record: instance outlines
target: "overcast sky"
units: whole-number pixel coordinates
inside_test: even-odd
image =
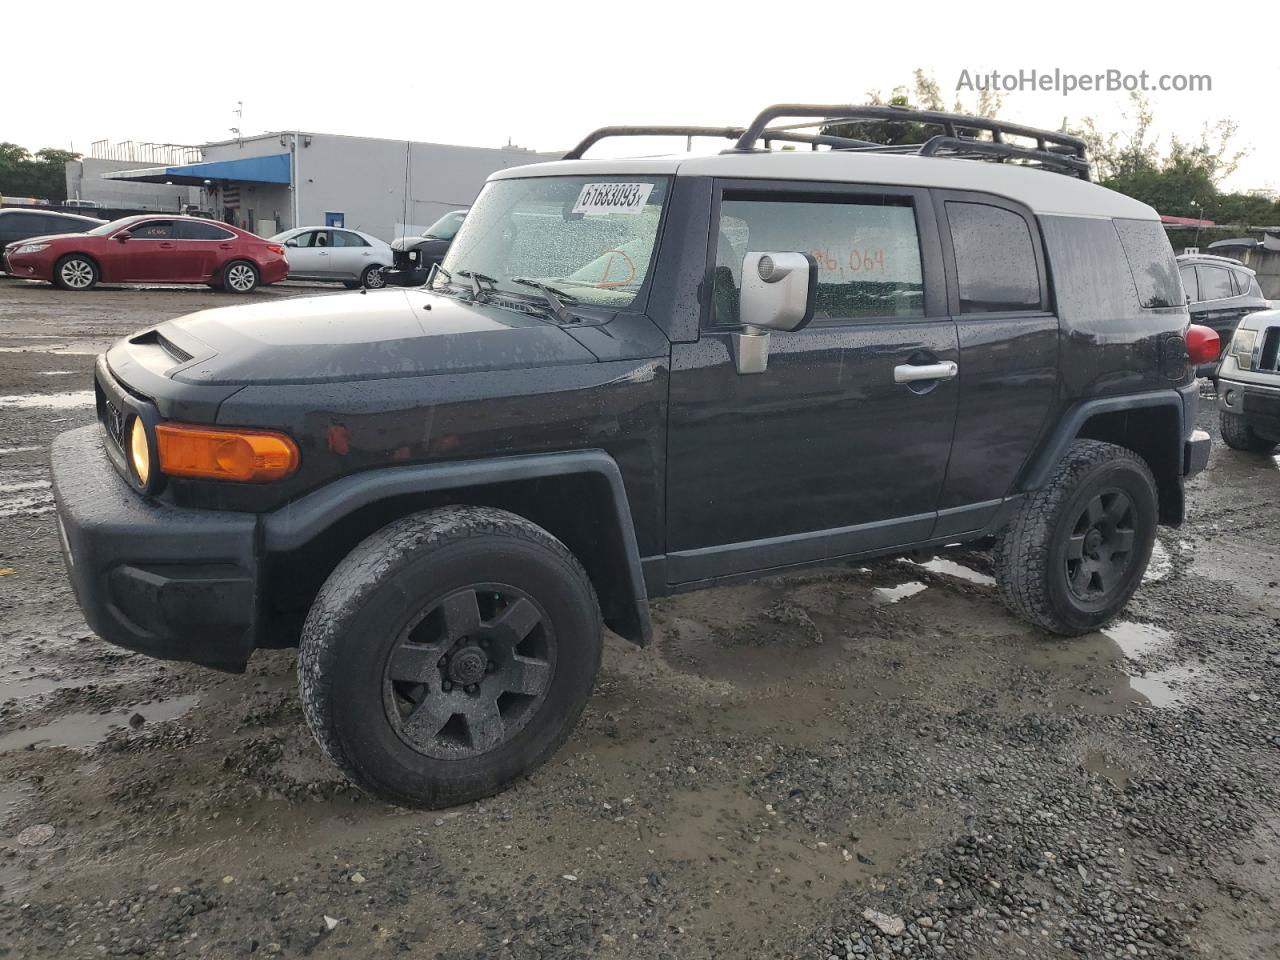
[[[960,75],[1037,68],[1083,74],[1115,69],[1130,73],[1211,75],[1213,92],[1152,95],[1159,132],[1195,138],[1202,123],[1230,116],[1240,124],[1239,145],[1252,149],[1228,187],[1280,189],[1280,63],[1265,41],[1280,27],[1280,6],[1272,1],[1244,7],[1141,3],[1054,7],[1032,3],[815,2],[716,4],[690,2],[570,3],[508,4],[218,2],[213,5],[110,4],[65,0],[56,5],[6,4],[4,19],[6,97],[0,112],[0,141],[86,150],[97,139],[191,143],[228,138],[234,125],[249,133],[289,129],[487,146],[513,142],[541,150],[566,148],[595,126],[618,123],[742,124],[769,102],[864,102],[868,91],[908,83],[919,65],[952,92]],[[1021,92],[1006,96],[1003,118],[1049,127],[1093,115],[1104,128],[1120,129],[1129,103],[1124,93]],[[245,104],[242,122],[232,114],[238,100]]]

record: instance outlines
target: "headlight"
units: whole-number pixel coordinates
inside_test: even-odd
[[[43,243],[25,243],[12,252],[16,255],[23,254],[36,253],[47,248],[50,245]]]
[[[1257,332],[1253,330],[1243,329],[1236,329],[1229,350],[1230,355],[1234,356],[1240,369],[1245,370],[1252,369],[1253,352],[1256,344]]]
[[[148,485],[151,466],[151,455],[144,422],[140,417],[134,417],[130,433],[130,452],[132,465],[139,483],[144,487]]]

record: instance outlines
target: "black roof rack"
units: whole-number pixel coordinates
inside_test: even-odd
[[[1023,161],[1086,180],[1090,179],[1085,140],[1071,135],[982,117],[883,105],[838,105],[778,104],[766,108],[746,127],[672,126],[615,126],[596,129],[565,155],[564,159],[580,159],[591,146],[605,138],[643,136],[697,136],[736,140],[731,152],[753,152],[762,140],[766,146],[773,141],[829,146],[832,150]],[[882,144],[821,132],[835,124],[864,121],[891,123],[912,122],[940,127],[943,132],[922,144]],[[784,126],[769,126],[776,120],[789,117],[813,117],[809,122]],[[1034,141],[1034,146],[1006,142],[1008,136]],[[991,134],[989,140],[977,138],[980,131]],[[809,127],[819,127],[819,132],[804,132]]]

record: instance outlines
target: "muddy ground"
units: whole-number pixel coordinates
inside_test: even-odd
[[[454,958],[671,957],[1280,957],[1280,496],[1280,460],[1215,448],[1208,472],[1191,483],[1189,524],[1161,531],[1157,560],[1122,623],[1077,641],[1054,640],[1016,621],[999,606],[981,554],[928,563],[849,564],[655,603],[658,642],[643,651],[610,637],[598,686],[577,733],[543,770],[498,798],[445,812],[409,813],[371,801],[335,776],[302,724],[290,651],[259,653],[244,677],[150,660],[105,646],[87,631],[64,578],[51,513],[46,447],[58,431],[89,422],[92,356],[117,336],[169,316],[229,301],[207,290],[106,290],[76,295],[0,278],[0,957],[395,956]],[[260,299],[318,291],[287,285],[260,292]],[[1214,429],[1212,400],[1202,400],[1202,424]]]

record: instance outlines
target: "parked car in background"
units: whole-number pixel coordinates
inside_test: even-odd
[[[102,225],[105,221],[90,217],[56,212],[11,208],[0,209],[0,249],[16,242],[58,234],[82,233]]]
[[[391,246],[378,238],[364,232],[343,228],[317,227],[299,227],[274,235],[269,241],[286,246],[290,268],[289,279],[303,280],[342,281],[349,289],[384,287],[383,270],[392,264],[393,254]]]
[[[63,206],[70,207],[92,209],[100,208],[101,204],[97,201],[81,199],[67,199],[62,204]]]
[[[1280,310],[1254,312],[1241,320],[1225,353],[1218,374],[1218,400],[1221,434],[1227,446],[1240,451],[1270,454],[1280,445]]]
[[[385,273],[386,282],[400,286],[420,286],[425,282],[432,266],[442,261],[467,214],[467,210],[456,210],[444,215],[418,237],[402,237],[393,241],[391,245],[395,258],[392,269]]]
[[[1242,318],[1256,312],[1268,309],[1269,305],[1252,270],[1235,259],[1205,254],[1184,254],[1177,258],[1183,286],[1188,296],[1192,322],[1210,327],[1218,333],[1223,353],[1231,342],[1235,329]],[[1202,376],[1215,376],[1218,365],[1216,361],[1198,368],[1197,373]]]
[[[190,217],[141,215],[104,223],[84,233],[43,236],[8,244],[3,251],[4,268],[14,276],[51,282],[64,289],[78,291],[91,289],[98,283],[199,283],[236,293],[247,293],[262,285],[284,280],[289,266],[282,246],[230,225]]]

